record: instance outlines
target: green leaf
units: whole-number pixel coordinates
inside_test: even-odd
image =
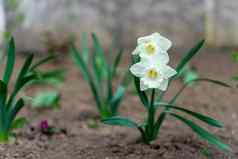
[[[101,102],[100,98],[98,94],[98,92],[92,77],[91,76],[91,75],[88,70],[87,67],[84,62],[81,56],[78,51],[74,45],[72,45],[71,48],[71,55],[73,60],[77,66],[78,66],[82,73],[85,80],[88,81],[89,84],[94,97],[99,111],[100,109],[101,111]]]
[[[65,81],[66,71],[65,69],[59,68],[60,69],[56,69],[48,71],[38,71],[34,73],[36,73],[38,78],[32,83],[35,84],[47,84],[57,86],[59,86]]]
[[[140,88],[140,79],[138,77],[134,77],[134,83],[136,88],[137,94],[138,94],[141,101],[146,108],[150,107],[149,106],[149,103],[148,98],[145,92],[146,91],[141,91]],[[140,59],[136,56],[132,56],[132,61],[133,63],[131,64],[134,64],[138,62],[139,60]]]
[[[113,65],[112,77],[114,77],[116,75],[118,66],[121,60],[122,54],[123,54],[123,50],[121,47],[119,50],[119,52],[118,52]]]
[[[99,86],[100,84],[102,79],[107,73],[107,66],[105,60],[104,54],[105,54],[103,49],[95,33],[93,33],[92,36],[94,49],[93,62],[93,70],[96,76],[97,82]]]
[[[17,118],[16,121],[15,119],[11,126],[11,130],[20,129],[18,128],[23,128],[24,126],[27,122],[26,118],[22,117],[19,117],[21,118]]]
[[[32,100],[32,107],[35,108],[54,108],[59,106],[60,95],[59,92],[53,91],[46,91],[48,92],[43,91],[45,92],[40,92],[35,95]]]
[[[238,62],[238,52],[233,52],[232,55],[232,59],[237,62]]]
[[[134,77],[134,81],[137,93],[138,94],[141,101],[146,108],[147,108],[149,107],[149,103],[148,98],[145,92],[146,91],[141,91],[140,88],[140,79],[136,77]]]
[[[193,57],[197,52],[198,54],[198,52],[201,48],[203,45],[205,41],[203,40],[202,40],[199,42],[190,50],[189,51],[182,59],[178,65],[177,64],[176,70],[179,75],[180,72]]]
[[[224,124],[221,122],[212,118],[196,112],[180,107],[176,105],[164,103],[156,103],[154,104],[160,106],[165,107],[171,109],[173,109],[183,112],[192,116],[210,125],[211,126],[217,127],[221,128],[224,127]]]
[[[173,104],[184,90],[188,86],[192,83],[197,82],[208,82],[221,86],[230,88],[231,86],[221,81],[211,79],[207,78],[198,78],[193,80],[192,80],[184,84],[184,85],[176,94],[169,103],[172,104]]]
[[[81,37],[81,46],[82,50],[81,48],[82,52],[82,56],[83,60],[85,63],[87,65],[89,61],[89,55],[88,40],[87,33],[85,32],[84,31]]]
[[[81,54],[77,48],[76,48],[74,44],[72,44],[71,49],[71,56],[73,61],[79,68],[82,74],[84,79],[87,81],[88,81],[90,77],[88,76],[90,76],[89,73],[89,69],[88,71],[87,66],[82,58],[80,54]]]
[[[15,86],[15,87],[12,94],[11,95],[9,99],[7,104],[7,108],[10,109],[14,100],[14,99],[20,90],[28,83],[35,79],[36,79],[36,75],[34,74],[30,74],[24,77],[20,80],[19,81]]]
[[[13,37],[12,37],[9,42],[8,44],[7,53],[7,61],[5,70],[3,78],[4,84],[5,82],[7,86],[9,82],[12,74],[13,72],[15,61],[15,43]]]
[[[7,129],[10,129],[12,124],[12,123],[16,117],[16,116],[23,107],[24,106],[24,102],[22,98],[20,98],[16,103],[15,105],[11,107],[8,113],[8,120],[5,122],[7,122],[6,126],[7,124]]]
[[[123,98],[125,94],[126,88],[121,85],[121,86],[118,87],[113,97],[112,98],[110,104],[111,102],[111,110],[113,114],[116,113],[117,113],[118,107]]]
[[[231,152],[232,151],[230,147],[227,145],[221,142],[218,137],[210,133],[201,127],[194,123],[192,121],[185,118],[176,114],[172,113],[170,113],[170,115],[178,119],[184,123],[188,126],[202,138],[206,140],[211,144],[215,145],[216,146],[220,149],[224,151],[226,151]]]
[[[0,132],[4,129],[5,121],[6,108],[5,103],[7,96],[7,88],[6,84],[2,81],[0,79]]]
[[[2,81],[0,79],[0,104],[2,105],[0,105],[0,109],[2,109],[1,106],[2,106],[4,105],[7,97],[7,88],[6,84]]]
[[[24,65],[23,65],[19,74],[17,78],[16,84],[17,83],[19,83],[22,78],[27,74],[32,63],[32,61],[34,56],[35,55],[31,54],[26,58]]]
[[[159,132],[161,126],[166,116],[166,112],[164,111],[163,113],[162,111],[159,117],[156,122],[155,121],[154,128],[153,137],[156,138]]]
[[[113,125],[122,126],[132,128],[138,128],[139,126],[132,120],[131,119],[117,116],[113,116],[115,117],[106,118],[108,119],[103,119],[102,122],[106,124]]]
[[[56,56],[54,55],[50,55],[40,60],[32,66],[30,70],[32,71],[41,65],[42,65],[50,61],[51,60],[55,59]]]

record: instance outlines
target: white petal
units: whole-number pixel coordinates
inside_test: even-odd
[[[160,84],[161,83],[163,79],[161,78],[156,79],[152,79],[145,77],[141,79],[145,85],[149,87],[150,88],[159,88]]]
[[[169,63],[169,56],[167,52],[163,52],[156,54],[152,59],[155,63],[155,64],[160,66],[161,65],[165,65]]]
[[[136,48],[132,53],[132,55],[138,55],[140,52],[137,46]]]
[[[160,90],[165,91],[167,89],[168,85],[168,79],[164,79],[160,84],[159,88]]]
[[[144,91],[149,88],[148,85],[145,84],[143,80],[140,80],[140,90],[143,91]]]
[[[146,68],[144,64],[142,63],[144,62],[138,62],[140,63],[133,64],[130,68],[131,73],[137,77],[141,77],[145,74],[146,70]]]
[[[138,38],[137,43],[139,45],[147,42],[153,40],[153,36],[151,35],[147,35],[149,36],[146,36]]]
[[[171,48],[172,44],[172,42],[166,38],[162,36],[158,33],[154,33],[151,35],[153,35],[157,42],[159,47],[163,50],[166,51],[170,48]]]
[[[167,65],[166,65],[162,67],[161,66],[160,70],[163,77],[167,79],[177,74],[176,70]]]

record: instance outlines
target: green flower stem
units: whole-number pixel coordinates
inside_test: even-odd
[[[152,89],[151,99],[150,104],[150,106],[148,110],[148,119],[146,129],[147,143],[151,143],[149,142],[153,140],[154,129],[155,117],[156,110],[154,106],[155,93],[155,89]]]

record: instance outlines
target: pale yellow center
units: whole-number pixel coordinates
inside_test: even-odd
[[[152,79],[156,79],[159,75],[159,73],[154,69],[150,69],[149,71],[148,69],[147,76]]]
[[[151,55],[155,53],[156,53],[156,43],[154,42],[147,42],[145,45],[145,49],[148,54]]]

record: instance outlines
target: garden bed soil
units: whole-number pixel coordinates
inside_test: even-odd
[[[23,129],[18,131],[16,140],[9,144],[5,145],[0,145],[0,159],[146,159],[210,159],[228,159],[229,155],[225,154],[198,137],[187,127],[184,124],[169,117],[163,125],[157,140],[150,145],[145,145],[140,143],[139,134],[136,130],[125,128],[105,125],[99,122],[99,118],[95,109],[95,104],[89,90],[87,85],[83,80],[78,71],[69,60],[65,60],[50,64],[44,68],[64,67],[69,69],[64,85],[59,88],[61,95],[61,108],[52,110],[37,110],[33,109],[28,106],[23,109],[21,114],[26,116],[30,123]],[[233,150],[233,157],[238,159],[238,90],[236,87],[236,82],[231,81],[231,77],[238,72],[237,64],[231,60],[229,54],[209,52],[198,55],[191,63],[196,67],[200,76],[226,81],[234,87],[230,89],[224,88],[212,84],[204,83],[194,85],[185,90],[184,94],[179,98],[178,103],[191,109],[211,116],[225,123],[225,129],[214,129],[202,124],[202,126],[206,127],[221,138],[223,141],[231,146]],[[120,113],[124,116],[129,116],[139,121],[144,120],[145,110],[138,99],[130,89],[120,108]],[[50,136],[44,135],[38,129],[39,121],[46,119],[54,126],[66,131]],[[181,81],[176,81],[169,90],[166,99],[169,99],[182,85]],[[48,87],[37,87],[26,89],[26,95],[33,95],[36,91],[51,89]],[[172,64],[176,64],[181,55],[175,53],[172,57]],[[17,65],[22,64],[22,57],[18,56]],[[130,60],[125,60],[124,67]]]

